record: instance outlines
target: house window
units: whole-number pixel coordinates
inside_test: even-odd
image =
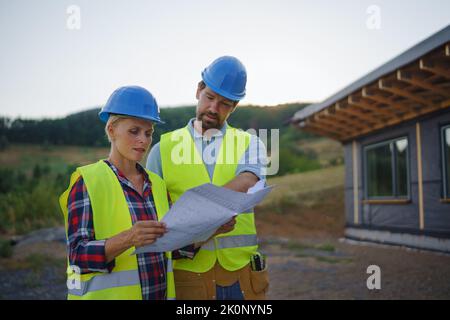
[[[408,149],[408,140],[405,136],[397,139],[386,141],[364,147],[365,181],[365,191],[366,199],[372,199],[409,198],[409,172]]]
[[[443,170],[442,168],[443,176],[444,198],[449,199],[450,197],[450,126],[447,126],[442,128],[442,148]]]

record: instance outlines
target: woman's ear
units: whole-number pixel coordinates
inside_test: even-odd
[[[107,127],[107,128],[109,139],[111,142],[114,141],[114,126],[110,123]]]

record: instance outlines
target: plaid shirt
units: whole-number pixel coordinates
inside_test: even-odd
[[[78,266],[82,273],[99,272],[111,272],[115,265],[115,259],[107,264],[105,253],[105,240],[96,240],[93,224],[93,214],[87,189],[81,176],[73,186],[70,192],[68,200],[68,248],[70,264]],[[144,253],[137,256],[143,300],[156,299],[166,299],[166,260],[163,253]],[[145,179],[142,196],[137,192],[130,181],[112,164],[105,160],[116,175],[123,189],[133,223],[143,220],[158,220],[150,182],[147,174],[141,166],[137,164],[137,169],[144,175]],[[194,250],[192,245],[173,252],[173,258],[192,258],[198,250]]]

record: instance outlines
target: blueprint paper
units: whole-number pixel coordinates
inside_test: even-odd
[[[178,249],[196,242],[207,240],[218,228],[230,220],[234,216],[240,213],[251,211],[253,207],[263,200],[267,194],[271,191],[272,187],[264,187],[264,184],[255,185],[252,193],[244,193],[238,192],[208,183],[191,189],[185,192],[165,215],[161,221],[166,223],[168,231],[164,236],[158,239],[152,244],[137,248],[133,254],[149,252],[159,252],[172,251]]]

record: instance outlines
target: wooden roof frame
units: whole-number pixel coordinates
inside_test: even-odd
[[[325,136],[343,142],[351,140],[363,135],[446,108],[450,108],[450,25],[439,32],[367,75],[321,103],[309,106],[296,113],[290,122],[302,130]]]

